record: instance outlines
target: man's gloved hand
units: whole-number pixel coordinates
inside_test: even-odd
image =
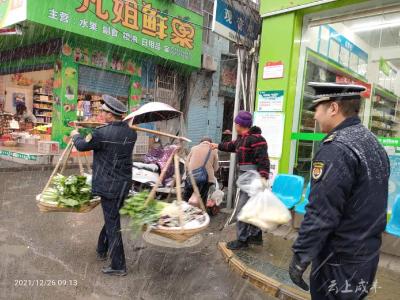
[[[307,291],[309,290],[309,287],[302,277],[309,264],[302,264],[296,254],[293,257],[289,267],[289,274],[292,281],[295,284],[304,290]]]

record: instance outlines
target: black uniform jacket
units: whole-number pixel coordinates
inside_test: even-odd
[[[99,196],[109,199],[114,199],[124,197],[128,194],[131,185],[132,175],[132,153],[137,138],[137,134],[125,122],[117,121],[104,126],[99,127],[94,130],[91,138],[84,138],[79,135],[74,135],[74,144],[78,151],[85,151],[94,150],[92,188],[92,195]]]
[[[309,263],[315,258],[323,259],[330,257],[338,258],[351,262],[363,262],[374,258],[379,252],[381,244],[381,236],[386,226],[386,217],[388,193],[388,182],[390,171],[388,156],[373,134],[361,124],[359,118],[348,118],[330,133],[323,141],[313,160],[311,190],[304,220],[299,231],[299,235],[293,246],[294,253],[298,255],[302,263]]]

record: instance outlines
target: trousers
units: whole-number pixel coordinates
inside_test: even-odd
[[[357,262],[358,263],[343,262],[334,257],[325,262],[323,258],[317,258],[312,262],[312,266],[310,280],[310,291],[313,300],[353,300],[364,299],[374,284],[374,279],[377,271],[379,259],[379,255],[369,261],[361,263]]]
[[[99,236],[97,248],[97,252],[100,254],[108,253],[110,257],[111,261],[111,267],[116,270],[126,269],[126,264],[123,244],[121,232],[120,216],[119,211],[123,204],[123,198],[119,199],[109,199],[102,197],[101,202],[104,218],[104,225],[101,231]]]

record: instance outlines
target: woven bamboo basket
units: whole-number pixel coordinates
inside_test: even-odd
[[[186,228],[182,221],[183,219],[183,213],[181,208],[180,215],[180,227],[153,226],[149,229],[153,233],[170,239],[179,242],[183,242],[205,230],[208,226],[210,222],[210,218],[205,209],[204,205],[202,201],[200,201],[200,207],[202,210],[205,217],[205,221],[198,227],[194,228]],[[152,189],[145,203],[145,207],[153,199],[159,186],[164,178],[166,171],[171,163],[174,161],[175,171],[175,179],[174,181],[176,185],[177,201],[178,203],[182,203],[182,194],[180,182],[181,178],[179,166],[179,157],[177,154],[179,146],[171,155],[163,169],[158,180]],[[191,173],[189,174],[195,193],[201,198],[198,188]],[[147,226],[144,226],[143,231],[147,231]]]
[[[193,236],[198,234],[207,228],[210,222],[210,219],[207,213],[204,213],[205,219],[205,221],[199,227],[195,228],[186,229],[183,225],[183,227],[170,227],[162,226],[152,227],[151,230],[152,233],[180,242],[183,242],[187,240]]]
[[[92,210],[98,205],[99,205],[101,201],[100,197],[97,197],[91,200],[90,200],[89,204],[85,205],[83,205],[78,208],[61,207],[56,204],[49,203],[40,201],[40,195],[38,195],[38,201],[37,205],[41,213],[42,212],[66,212],[85,213],[89,212]]]
[[[95,208],[101,201],[100,197],[96,197],[90,200],[88,204],[80,206],[75,208],[59,206],[56,202],[52,203],[45,202],[41,201],[41,194],[36,196],[37,203],[38,209],[39,207],[40,212],[66,212],[85,213],[89,212]],[[61,167],[60,173],[62,174],[64,171],[69,157],[71,153],[73,146],[72,138],[60,157],[58,162],[53,171],[46,185],[43,189],[44,192],[51,184],[53,178],[57,173]],[[84,176],[84,168],[81,160],[79,155],[78,157],[79,166],[80,170],[80,174]],[[88,171],[90,174],[90,168],[88,163]]]

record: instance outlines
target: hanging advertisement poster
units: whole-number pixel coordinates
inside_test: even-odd
[[[284,76],[284,66],[283,62],[279,61],[275,61],[277,62],[267,62],[263,70],[263,79],[270,79],[283,78]]]
[[[260,127],[262,131],[262,136],[267,140],[268,146],[268,153],[271,158],[280,158],[281,156],[283,143],[284,125],[284,113],[280,112],[254,112],[254,125]]]
[[[277,111],[282,111],[283,109],[284,90],[276,90],[274,91],[259,91],[258,94],[258,104],[257,111],[270,111],[268,112]]]

